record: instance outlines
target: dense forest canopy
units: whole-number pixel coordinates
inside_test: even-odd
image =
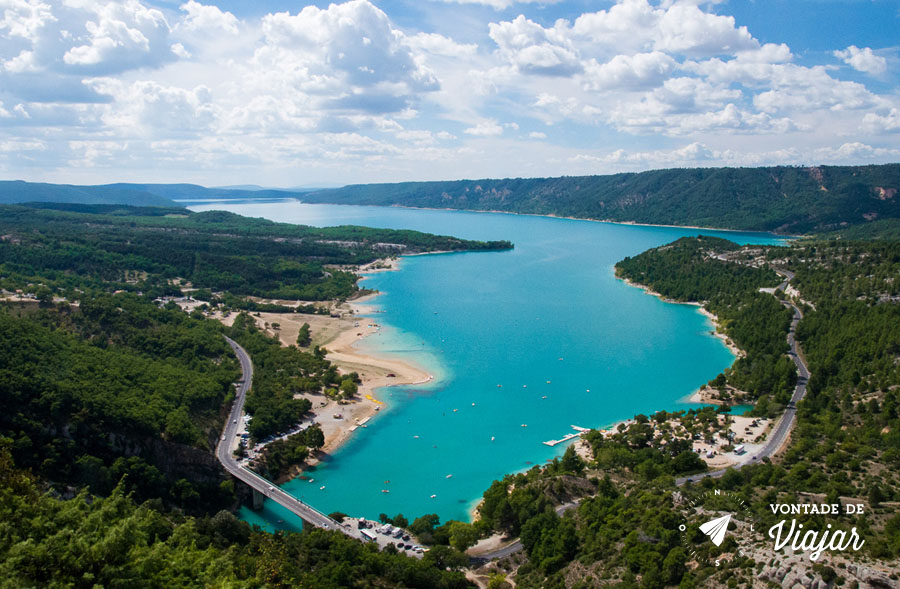
[[[126,294],[83,300],[78,307],[5,304],[0,311],[0,401],[5,409],[0,415],[0,436],[11,439],[11,451],[17,463],[50,481],[88,487],[93,493],[106,494],[127,474],[126,488],[141,500],[155,498],[193,510],[202,504],[225,506],[233,499],[233,491],[212,460],[203,460],[217,437],[222,405],[231,395],[231,384],[238,376],[237,364],[215,323]]]
[[[188,281],[196,288],[227,292],[232,295],[247,295],[296,300],[326,300],[349,297],[358,290],[356,276],[340,267],[364,264],[389,255],[438,251],[461,251],[511,248],[509,241],[480,242],[403,230],[375,229],[351,226],[321,228],[284,224],[217,211],[200,213],[107,205],[61,205],[41,204],[33,206],[0,206],[0,264],[5,288],[22,288],[37,281],[37,277],[48,277],[61,288],[84,288],[102,282],[128,282],[126,276],[148,276],[165,295],[165,283],[176,278]]]
[[[878,219],[900,219],[900,163],[887,165],[748,168],[700,168],[660,170],[599,176],[492,179],[355,185],[309,193],[297,197],[306,202],[485,210],[554,215],[614,221],[716,227],[749,230],[777,231],[794,234],[842,229],[848,226],[866,227]]]
[[[161,511],[153,501],[139,503],[119,485],[106,497],[96,497],[83,492],[67,500],[44,492],[39,481],[16,467],[9,454],[8,443],[0,438],[0,555],[0,574],[6,587],[149,587],[172,588],[220,587],[314,587],[318,588],[359,587],[450,589],[471,587],[461,572],[450,571],[439,551],[420,560],[367,545],[334,531],[314,530],[302,534],[288,533],[270,534],[252,528],[227,511],[212,512],[208,515],[187,517],[180,513]]]

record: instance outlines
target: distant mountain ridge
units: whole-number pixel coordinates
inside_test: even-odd
[[[553,215],[610,221],[716,227],[732,229],[797,233],[833,231],[853,226],[885,228],[900,225],[900,164],[881,165],[797,167],[672,169],[598,176],[469,180],[355,185],[306,193],[299,197],[303,202],[480,210]]]
[[[183,207],[174,200],[201,199],[263,199],[300,197],[303,193],[272,189],[251,189],[207,188],[199,185],[182,183],[178,184],[161,184],[117,183],[105,185],[75,185],[40,183],[34,183],[22,181],[0,181],[0,204],[13,204],[31,202],[52,202],[74,204],[146,206],[155,207]]]
[[[299,193],[286,190],[259,188],[242,189],[238,188],[209,188],[194,184],[181,183],[177,184],[151,184],[120,183],[108,185],[125,189],[144,191],[169,199],[205,199],[212,198],[237,199],[250,198],[254,199],[277,198],[289,198],[299,196]]]
[[[30,202],[47,202],[89,204],[122,204],[136,206],[168,207],[179,206],[168,198],[140,188],[136,185],[83,186],[40,183],[33,183],[22,181],[0,181],[0,204],[10,204]]]

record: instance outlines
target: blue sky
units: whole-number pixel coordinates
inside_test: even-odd
[[[659,0],[354,0],[344,3],[225,0],[202,2],[194,0],[0,0],[0,178],[85,183],[132,181],[281,186],[336,185],[357,182],[593,174],[671,167],[885,163],[900,160],[900,43],[900,2],[881,0],[764,0],[742,1]]]

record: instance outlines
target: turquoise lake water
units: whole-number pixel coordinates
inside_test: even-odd
[[[283,485],[287,491],[327,513],[335,511],[371,518],[402,513],[410,519],[426,513],[438,513],[442,519],[468,519],[468,512],[495,478],[540,464],[564,452],[565,444],[551,448],[541,443],[573,432],[570,426],[601,427],[637,414],[692,407],[679,401],[732,363],[734,356],[710,332],[712,325],[694,306],[665,303],[614,278],[615,261],[701,230],[621,225],[532,216],[333,205],[306,205],[293,201],[262,203],[191,203],[192,210],[225,209],[244,215],[318,226],[349,224],[411,229],[475,239],[507,239],[515,243],[514,251],[443,254],[403,258],[400,271],[375,274],[363,283],[382,292],[372,303],[383,312],[373,316],[389,327],[361,343],[371,350],[408,357],[439,377],[427,385],[381,389],[380,396],[388,405],[330,459],[310,473],[315,483],[296,480]],[[300,526],[289,513],[268,501],[260,513],[245,509],[242,516],[251,523],[289,529]],[[779,243],[781,239],[767,234],[702,230],[741,243]]]

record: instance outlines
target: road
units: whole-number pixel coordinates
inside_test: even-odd
[[[237,388],[235,401],[225,426],[222,437],[216,449],[216,457],[227,471],[242,482],[276,502],[308,523],[321,528],[341,531],[352,537],[359,538],[353,532],[339,525],[336,521],[307,504],[285,492],[272,482],[240,465],[233,455],[232,446],[239,427],[246,395],[252,385],[253,367],[250,356],[235,340],[225,337],[240,362],[242,373],[242,380]]]
[[[484,564],[489,561],[507,557],[520,551],[524,548],[520,540],[517,539],[512,543],[491,552],[470,558],[470,563],[476,567]],[[561,516],[567,511],[576,507],[581,500],[580,498],[573,501],[560,505],[555,508],[556,513]]]
[[[803,317],[801,309],[791,301],[781,301],[786,306],[792,308],[794,312],[787,338],[790,348],[790,355],[797,369],[798,379],[790,403],[769,436],[765,445],[747,462],[724,469],[683,477],[676,479],[676,486],[706,478],[718,478],[724,475],[730,468],[740,468],[746,464],[755,464],[764,458],[773,456],[782,448],[795,424],[796,420],[796,404],[805,397],[807,385],[810,375],[808,367],[799,352],[798,345],[795,338],[796,326]],[[778,291],[783,291],[795,274],[786,270],[776,270],[785,280],[774,289]]]

